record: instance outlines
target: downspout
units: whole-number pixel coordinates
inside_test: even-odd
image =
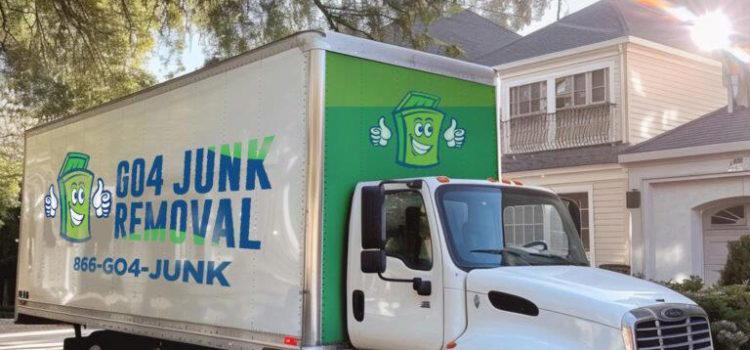
[[[620,116],[619,123],[620,125],[619,136],[624,144],[630,143],[629,136],[629,88],[630,84],[629,79],[630,75],[629,73],[627,49],[628,49],[627,43],[623,43],[619,45],[620,59],[620,81],[621,79],[620,88],[622,89],[620,93]]]
[[[735,72],[734,62],[727,52],[724,52],[722,56],[723,78],[723,82],[726,89],[728,102],[727,111],[730,114],[734,113],[736,88],[739,78]]]
[[[496,139],[497,147],[497,179],[499,180],[503,178],[502,166],[503,150],[504,150],[503,143],[505,141],[503,137],[502,122],[502,87],[499,69],[493,68],[495,72],[495,84],[496,106],[497,141]]]

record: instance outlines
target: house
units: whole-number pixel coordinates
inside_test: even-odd
[[[626,150],[618,159],[628,169],[629,179],[628,187],[640,195],[640,205],[631,209],[632,225],[632,265],[634,270],[640,271],[647,277],[658,280],[681,279],[692,275],[701,276],[708,284],[718,281],[727,257],[727,242],[736,240],[750,232],[750,108],[740,107],[731,112],[723,108]]]
[[[631,260],[631,225],[626,207],[626,192],[630,189],[628,169],[618,162],[618,155],[626,149],[727,105],[727,94],[724,88],[721,62],[703,54],[693,45],[687,28],[681,23],[666,16],[663,12],[629,0],[603,0],[563,19],[478,58],[477,62],[495,67],[498,72],[498,89],[503,176],[528,184],[544,186],[579,204],[582,224],[582,239],[594,266],[606,264],[634,265],[633,273],[643,268]]]

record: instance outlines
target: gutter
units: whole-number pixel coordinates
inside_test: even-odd
[[[738,141],[736,142],[715,144],[664,150],[622,154],[618,157],[619,163],[623,164],[662,160],[678,158],[690,157],[715,154],[750,151],[750,141]]]

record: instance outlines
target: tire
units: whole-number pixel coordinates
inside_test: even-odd
[[[91,345],[90,339],[86,337],[80,338],[68,338],[64,339],[63,346],[63,350],[92,350]],[[100,350],[104,350],[102,347]]]

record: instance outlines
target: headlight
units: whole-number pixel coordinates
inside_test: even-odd
[[[636,317],[633,314],[629,313],[624,316],[622,321],[621,332],[625,346],[625,350],[636,350],[634,336],[634,326],[636,321]]]

